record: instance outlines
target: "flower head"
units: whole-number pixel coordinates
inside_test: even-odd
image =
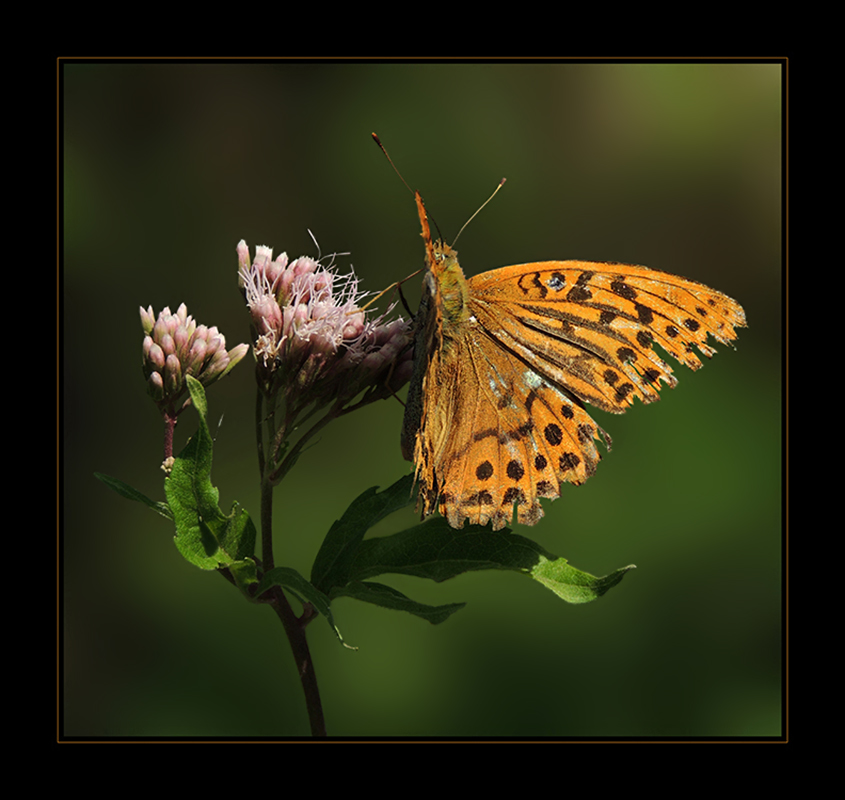
[[[247,344],[241,344],[230,350],[226,350],[225,336],[215,328],[196,324],[182,303],[175,314],[166,306],[156,318],[151,305],[147,310],[140,308],[141,321],[145,336],[143,344],[143,369],[150,394],[160,407],[170,406],[186,391],[185,376],[191,375],[207,386],[225,375],[242,359],[248,350]]]
[[[358,279],[353,272],[343,275],[305,255],[289,262],[286,252],[274,259],[270,248],[258,246],[251,264],[247,244],[243,240],[238,244],[239,278],[256,333],[253,349],[265,385],[281,387],[300,407],[315,400],[319,404],[337,400],[346,402],[365,389],[388,396],[407,381],[410,369],[401,367],[403,361],[410,364],[410,324],[401,319],[385,322],[384,315],[370,320],[359,306],[365,294],[358,291]]]

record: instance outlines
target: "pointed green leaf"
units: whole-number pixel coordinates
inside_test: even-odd
[[[340,519],[332,525],[315,559],[311,574],[311,582],[325,593],[335,586],[343,586],[348,582],[350,565],[367,530],[388,515],[410,504],[413,499],[412,494],[413,476],[407,475],[382,492],[377,492],[377,487],[370,488],[355,499]]]
[[[339,597],[348,597],[378,605],[389,609],[404,611],[422,618],[433,624],[438,624],[445,621],[454,613],[464,607],[466,603],[455,603],[438,606],[431,606],[414,601],[394,588],[375,582],[354,581],[344,587],[333,590],[332,599]]]
[[[349,649],[358,649],[345,643],[332,615],[329,598],[309,582],[297,571],[291,568],[283,567],[278,567],[271,570],[264,575],[254,594],[256,599],[271,587],[277,585],[289,590],[303,603],[310,602],[319,613],[324,616],[341,643]]]
[[[628,571],[635,569],[635,565],[630,565],[619,569],[603,577],[596,577],[576,569],[568,564],[566,559],[541,556],[530,573],[533,578],[567,602],[575,604],[590,602],[601,596],[611,588],[619,583]]]
[[[487,527],[472,526],[459,530],[452,529],[444,519],[436,517],[405,531],[386,537],[367,540],[361,543],[349,572],[351,582],[387,573],[408,574],[440,582],[466,572],[487,569],[511,570],[527,574],[570,603],[581,603],[596,599],[617,583],[631,567],[624,568],[604,577],[598,578],[568,565],[566,559],[552,555],[535,542],[506,530],[494,531]]]
[[[95,472],[94,476],[100,480],[111,489],[126,499],[143,503],[167,519],[173,520],[173,515],[167,503],[152,500],[142,493],[125,483],[113,477],[100,473]]]
[[[204,388],[200,382],[191,375],[186,375],[186,381],[192,402],[200,417],[204,420],[207,415],[207,401]]]
[[[397,573],[413,575],[441,582],[468,571],[490,569],[518,569],[529,570],[536,561],[538,545],[506,530],[495,532],[488,527],[470,526],[460,530],[452,529],[443,517],[432,517],[419,525],[393,535],[364,541],[358,550],[351,571],[351,579],[363,579],[385,573]]]

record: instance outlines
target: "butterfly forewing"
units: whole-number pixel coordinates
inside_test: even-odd
[[[637,396],[643,403],[657,400],[661,381],[673,387],[677,383],[670,368],[651,347],[656,342],[668,353],[695,370],[701,365],[693,347],[710,357],[715,352],[706,342],[708,332],[724,343],[735,339],[734,326],[745,325],[744,313],[735,301],[702,285],[671,275],[628,264],[568,261],[518,265],[484,273],[469,280],[472,313],[495,336],[538,371],[571,391],[579,398],[606,411],[623,412]]]

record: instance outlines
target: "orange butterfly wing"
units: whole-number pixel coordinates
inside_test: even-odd
[[[451,247],[432,241],[420,195],[416,197],[427,253],[427,269],[420,311],[416,319],[415,361],[403,431],[403,454],[415,462],[423,516],[438,508],[452,527],[461,528],[466,520],[500,529],[510,522],[515,505],[519,523],[533,525],[544,515],[539,499],[559,497],[562,482],[579,484],[592,475],[600,458],[594,440],[605,435],[583,408],[585,402],[614,413],[623,413],[637,396],[644,402],[657,401],[660,382],[676,385],[672,370],[652,349],[653,342],[694,370],[702,366],[695,349],[709,357],[715,352],[707,343],[708,334],[726,344],[736,339],[735,327],[745,326],[745,313],[735,301],[701,284],[647,268],[624,264],[571,261],[540,262],[496,269],[466,280]]]

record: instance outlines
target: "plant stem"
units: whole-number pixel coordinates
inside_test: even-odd
[[[327,735],[316,675],[306,637],[305,625],[295,614],[281,588],[273,587],[271,605],[281,620],[289,640],[305,697],[310,723],[312,736],[323,737]]]
[[[264,595],[281,621],[290,644],[304,693],[312,736],[326,737],[325,723],[316,675],[306,636],[306,627],[312,616],[306,612],[298,619],[280,586],[274,586]],[[262,568],[265,573],[274,568],[272,519],[273,501],[272,459],[267,463],[263,445],[264,437],[263,425],[267,426],[268,441],[274,442],[274,399],[270,397],[266,414],[263,394],[259,388],[256,406],[256,427],[261,486],[260,518],[262,545]]]
[[[264,404],[264,396],[259,385],[256,392],[256,403],[255,416],[256,436],[257,450],[259,466],[259,475],[263,477],[265,465],[265,457],[264,452],[262,419]]]
[[[339,416],[338,409],[333,408],[307,431],[303,434],[289,450],[275,471],[271,474],[270,479],[274,485],[279,483],[296,462],[305,444],[317,433],[331,421]]]
[[[272,535],[272,518],[273,496],[273,488],[266,476],[262,475],[261,480],[261,497],[260,508],[262,539],[262,553],[263,569],[266,573],[274,568],[274,559]]]
[[[266,461],[264,451],[264,423],[272,436],[272,412],[264,419],[264,395],[259,384],[257,391],[255,417],[259,473],[261,484],[260,519],[261,527],[263,568],[265,572],[274,568],[274,562],[272,532],[272,488],[266,476]],[[271,398],[270,404],[274,403]]]
[[[173,456],[173,446],[174,430],[177,418],[170,407],[163,413],[164,425],[164,460]]]

